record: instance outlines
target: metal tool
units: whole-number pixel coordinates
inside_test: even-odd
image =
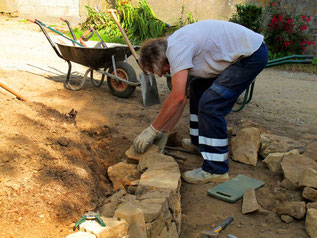
[[[106,225],[100,217],[100,214],[98,213],[93,212],[89,212],[85,214],[78,220],[73,229],[75,231],[77,227],[87,220],[95,220],[103,227],[107,226]]]
[[[142,72],[139,78],[141,85],[143,99],[143,103],[145,107],[150,106],[156,104],[160,104],[160,100],[157,87],[156,80],[154,75],[147,75],[143,73]],[[133,55],[136,61],[142,70],[138,60],[138,56],[127,36],[120,24],[115,14],[116,10],[112,9],[108,9],[107,12],[111,14],[112,17],[116,23],[125,40]]]
[[[197,155],[201,155],[201,154],[200,152],[192,151],[176,147],[166,146],[165,149],[169,150],[178,151],[191,154]]]
[[[226,226],[230,224],[233,220],[233,217],[228,217],[223,223],[212,230],[205,230],[201,232],[201,238],[207,238],[214,237],[219,238],[220,236],[219,232],[220,233],[223,229],[224,230]]]
[[[228,234],[227,237],[228,238],[238,238],[238,237],[232,234]]]

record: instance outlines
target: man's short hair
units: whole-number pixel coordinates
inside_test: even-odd
[[[140,52],[139,61],[141,67],[143,71],[150,71],[156,74],[158,74],[162,73],[163,67],[164,65],[167,61],[166,56],[167,42],[166,38],[158,38],[156,39],[150,39],[145,42],[144,43],[141,48]]]

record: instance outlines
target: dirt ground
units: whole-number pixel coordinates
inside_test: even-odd
[[[133,95],[127,99],[121,99],[111,95],[106,83],[97,89],[88,80],[81,91],[71,91],[62,87],[68,65],[56,55],[37,25],[0,16],[0,41],[2,46],[0,61],[0,82],[24,96],[27,102],[17,100],[15,96],[0,88],[0,233],[0,237],[64,237],[71,233],[74,223],[86,212],[98,208],[108,196],[114,193],[106,172],[108,167],[126,159],[125,152],[131,145],[135,136],[151,123],[161,106],[155,105],[147,108],[143,107],[141,89],[137,88]],[[259,203],[265,212],[246,215],[241,214],[241,200],[232,204],[207,196],[207,190],[215,185],[211,183],[204,185],[191,185],[183,182],[181,189],[183,214],[181,238],[199,237],[200,232],[205,229],[211,229],[231,215],[235,220],[220,235],[233,234],[241,238],[255,237],[288,238],[308,237],[304,227],[304,221],[295,221],[289,224],[283,223],[275,212],[276,205],[284,201],[297,201],[302,199],[299,191],[288,191],[280,186],[281,177],[272,174],[260,160],[256,167],[241,164],[230,160],[230,177],[243,174],[265,182],[265,186],[256,191],[256,195]],[[228,124],[236,131],[242,126],[242,120],[249,120],[276,134],[293,138],[307,144],[317,141],[317,74],[286,72],[273,69],[266,69],[258,76],[253,99],[242,111],[228,115]],[[188,158],[186,162],[178,161],[182,171],[198,167],[202,162],[202,158],[194,155],[180,154]],[[187,107],[184,114],[176,129],[179,137],[188,137],[189,112]],[[161,101],[170,93],[163,78],[158,80]],[[87,68],[74,64],[73,70],[83,74]],[[71,117],[69,113],[73,109],[77,111],[76,117]],[[129,59],[134,68],[138,69],[133,60]]]

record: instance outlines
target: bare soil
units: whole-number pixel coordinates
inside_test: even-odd
[[[0,82],[24,96],[28,101],[21,101],[0,87],[0,120],[0,237],[65,237],[72,232],[73,225],[84,213],[98,208],[108,196],[114,192],[107,175],[107,167],[126,159],[125,152],[131,145],[135,136],[151,123],[159,111],[161,105],[155,105],[147,108],[143,107],[141,89],[137,88],[133,95],[125,100],[112,96],[106,84],[97,89],[88,81],[80,91],[71,91],[64,88],[63,84],[68,64],[57,56],[36,24],[22,22],[0,16],[0,41],[2,45],[0,63]],[[234,221],[220,235],[234,234],[238,237],[286,237],[290,238],[307,237],[303,221],[296,220],[289,224],[283,223],[275,212],[276,206],[284,201],[295,201],[302,200],[300,191],[290,191],[279,186],[282,178],[271,173],[260,160],[256,167],[241,164],[230,160],[230,177],[242,174],[264,181],[266,186],[256,191],[258,202],[266,212],[245,215],[241,214],[241,200],[232,204],[207,196],[207,190],[216,184],[192,185],[183,182],[181,187],[182,201],[182,238],[198,237],[201,231],[215,227],[229,216],[234,217]],[[258,76],[252,101],[242,111],[228,115],[228,124],[236,132],[247,119],[276,134],[293,138],[307,144],[317,141],[317,85],[316,74],[290,72],[266,69]],[[176,152],[187,159],[186,163],[178,160],[181,171],[195,168],[201,165],[203,158],[193,155],[183,154]],[[189,112],[187,107],[184,114],[175,129],[179,137],[188,137]],[[164,79],[158,79],[160,97],[163,102],[169,92]],[[73,70],[83,74],[87,68],[74,64]],[[72,109],[78,111],[75,118],[69,115]],[[138,72],[133,59],[128,60]]]

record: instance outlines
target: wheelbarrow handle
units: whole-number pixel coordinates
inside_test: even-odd
[[[70,31],[72,36],[75,41],[77,40],[75,35],[74,34],[71,26],[70,25],[69,21],[63,18],[61,18],[59,19],[66,23]],[[74,42],[73,43],[74,45]]]
[[[111,14],[112,17],[117,25],[125,40],[132,54],[136,60],[139,65],[138,59],[138,56],[132,45],[123,29],[120,24],[115,14],[117,11],[114,9],[108,9],[107,12]]]

